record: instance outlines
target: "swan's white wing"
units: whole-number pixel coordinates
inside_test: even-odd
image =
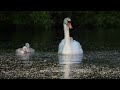
[[[60,43],[59,45],[58,52],[59,53],[61,53],[63,50],[65,42],[64,38]]]

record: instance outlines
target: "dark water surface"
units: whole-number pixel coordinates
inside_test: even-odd
[[[14,52],[14,50],[0,50],[0,78],[3,79],[104,79],[102,78],[109,79],[119,79],[120,77],[120,51],[118,50],[109,50],[95,51],[86,51],[83,56],[81,55],[71,56],[63,55],[59,55],[55,52],[37,52],[32,56],[27,55],[23,56],[16,56]]]
[[[88,31],[90,30],[71,31],[71,36],[76,40],[80,42],[84,51],[84,55],[59,55],[57,54],[58,46],[63,37],[56,33],[56,31],[46,31],[38,33],[26,32],[14,32],[10,33],[2,32],[0,34],[0,79],[52,79],[104,79],[102,78],[109,79],[120,79],[120,31],[118,30],[103,30],[99,29],[101,30]],[[23,47],[26,42],[30,43],[31,47],[35,49],[36,53],[32,55],[27,54],[23,56],[17,56],[14,51],[18,48]]]

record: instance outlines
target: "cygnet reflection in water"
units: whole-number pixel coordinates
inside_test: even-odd
[[[35,53],[23,53],[25,54],[20,53],[16,53],[17,58],[23,60],[28,60],[35,55],[33,54]]]

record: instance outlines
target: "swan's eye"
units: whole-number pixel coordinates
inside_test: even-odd
[[[71,23],[71,21],[68,21],[68,23]]]

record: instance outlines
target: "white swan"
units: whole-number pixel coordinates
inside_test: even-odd
[[[74,41],[72,37],[70,37],[69,30],[70,29],[72,29],[71,20],[71,19],[67,17],[68,18],[65,18],[63,22],[64,32],[64,39],[60,42],[58,50],[58,54],[83,54],[83,50],[79,42],[75,40]]]
[[[24,54],[27,53],[34,53],[35,51],[32,47],[31,49],[29,43],[26,43],[25,46],[21,47],[23,48],[18,48],[16,51],[16,53]]]

